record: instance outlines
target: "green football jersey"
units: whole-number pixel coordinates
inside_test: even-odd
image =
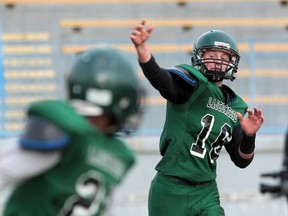
[[[119,184],[127,172],[135,162],[135,153],[126,146],[124,142],[114,136],[106,136],[90,125],[85,118],[76,114],[72,108],[64,102],[50,100],[38,102],[33,104],[28,111],[29,115],[36,115],[41,116],[53,122],[69,135],[71,141],[62,150],[62,157],[59,163],[51,169],[18,185],[9,198],[5,208],[4,216],[20,215],[23,216],[59,216],[78,215],[89,216],[102,215],[114,187]]]
[[[237,94],[232,101],[226,104],[224,96],[219,87],[214,82],[209,82],[203,74],[194,68],[188,65],[180,65],[176,66],[184,69],[194,76],[197,81],[194,91],[188,101],[183,104],[178,104],[167,102],[166,118],[164,128],[160,140],[160,152],[163,157],[157,165],[155,169],[165,175],[169,175],[181,177],[191,181],[198,182],[209,181],[216,178],[216,161],[223,145],[231,141],[234,128],[239,124],[236,113],[239,112],[244,115],[248,106]]]

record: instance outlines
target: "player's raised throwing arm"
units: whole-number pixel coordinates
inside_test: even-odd
[[[149,49],[148,48],[146,41],[149,39],[150,35],[154,29],[154,26],[146,27],[145,25],[146,21],[144,19],[139,25],[135,26],[131,33],[130,38],[132,41],[136,50],[138,56],[138,60],[142,63],[145,63],[149,61],[151,57],[151,53]]]

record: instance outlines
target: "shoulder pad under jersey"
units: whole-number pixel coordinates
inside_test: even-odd
[[[178,67],[170,67],[172,68],[168,68],[167,71],[178,76],[184,80],[185,81],[192,86],[196,86],[195,85],[197,81],[196,80],[189,72],[182,68]]]
[[[27,120],[26,125],[24,131],[19,140],[20,146],[26,149],[39,150],[48,151],[60,149],[67,145],[69,141],[70,140],[68,135],[61,129],[50,121],[42,117],[36,116],[30,116]]]
[[[76,113],[72,107],[70,105],[63,101],[57,100],[45,100],[41,101],[35,102],[30,105],[28,109],[28,116],[37,115],[35,116],[40,116],[52,122],[62,129],[64,131],[69,134],[85,134],[91,131],[92,130],[94,130],[87,120],[82,116]]]
[[[204,76],[203,73],[198,70],[192,66],[187,64],[180,64],[182,65],[177,65],[176,67],[186,71],[187,73],[191,74],[191,77],[193,74],[194,79],[196,79],[200,81],[200,80],[204,82],[207,82],[208,81],[207,77]]]

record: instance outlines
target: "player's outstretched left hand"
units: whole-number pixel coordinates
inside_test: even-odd
[[[261,127],[264,121],[264,116],[263,118],[261,110],[255,107],[254,110],[254,114],[251,109],[247,109],[248,116],[246,118],[241,115],[241,113],[237,112],[237,116],[240,122],[240,124],[242,128],[246,135],[251,137],[255,135],[256,133]]]

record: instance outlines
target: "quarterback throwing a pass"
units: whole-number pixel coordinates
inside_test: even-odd
[[[240,59],[237,46],[232,37],[225,32],[217,30],[207,32],[200,36],[194,45],[192,57],[192,65],[182,64],[166,69],[160,67],[155,60],[148,47],[147,42],[154,28],[145,26],[144,20],[132,30],[130,37],[135,47],[138,56],[138,60],[145,76],[167,101],[165,125],[160,140],[160,151],[162,158],[156,167],[157,173],[151,184],[148,204],[150,216],[221,216],[225,215],[220,203],[216,180],[216,161],[223,146],[225,147],[235,165],[241,168],[247,167],[253,159],[256,133],[260,128],[264,120],[260,109],[256,108],[252,111],[242,99],[227,86],[222,83],[224,79],[235,80],[238,64]],[[244,117],[247,112],[248,116]]]

